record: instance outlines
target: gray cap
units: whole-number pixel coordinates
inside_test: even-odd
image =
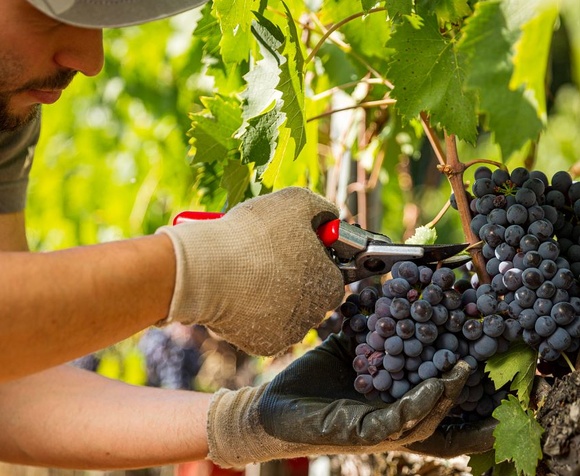
[[[34,6],[49,16],[65,23],[82,27],[93,28],[104,28],[129,26],[163,18],[192,9],[205,3],[208,0],[27,0]]]

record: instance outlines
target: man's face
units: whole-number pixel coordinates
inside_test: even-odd
[[[79,28],[63,24],[46,16],[23,0],[0,0],[0,132],[15,129],[33,119],[38,113],[40,104],[50,104],[56,101],[78,71],[86,75],[95,75],[101,70],[103,61],[102,42],[102,31]]]

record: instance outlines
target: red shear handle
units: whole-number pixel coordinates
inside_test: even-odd
[[[340,219],[336,219],[319,226],[317,230],[317,235],[325,246],[329,247],[338,240],[340,231]],[[173,221],[173,225],[177,225],[188,221],[199,220],[216,219],[220,218],[225,214],[216,212],[184,211],[175,216]]]
[[[339,239],[340,229],[340,219],[334,219],[324,224],[320,225],[317,230],[317,234],[320,240],[321,240],[325,247],[329,247]]]
[[[187,211],[183,211],[176,216],[173,221],[173,225],[177,225],[181,223],[189,221],[198,220],[216,219],[220,218],[224,215],[223,213],[211,212]]]

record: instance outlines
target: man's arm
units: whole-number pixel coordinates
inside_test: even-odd
[[[0,251],[28,251],[28,246],[25,231],[25,219],[24,212],[12,213],[0,214]]]
[[[162,234],[136,239],[47,253],[11,252],[0,252],[0,308],[2,315],[0,321],[0,382],[20,377],[55,366],[115,343],[151,325],[167,316],[175,281],[175,258],[171,242],[167,236]],[[0,222],[1,236],[5,237],[2,249],[22,249],[22,242],[16,229]],[[1,215],[1,220],[19,224],[24,221],[18,216]]]
[[[0,385],[0,460],[20,464],[77,469],[120,469],[156,466],[205,458],[207,454],[206,416],[211,394],[133,386],[69,366],[60,366],[40,373]]]

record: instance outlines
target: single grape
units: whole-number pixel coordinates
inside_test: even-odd
[[[372,381],[374,388],[380,391],[384,391],[388,390],[391,386],[393,381],[389,372],[385,369],[381,369],[373,376]]]
[[[414,302],[411,306],[410,312],[411,316],[415,321],[420,322],[425,322],[431,319],[433,312],[433,308],[431,304],[426,300],[421,299]]]
[[[447,349],[440,349],[435,352],[433,359],[433,363],[437,369],[443,372],[450,370],[454,366],[457,361],[455,354],[451,351]]]
[[[483,331],[483,326],[481,321],[474,319],[469,319],[465,321],[465,322],[462,328],[462,332],[465,337],[469,340],[477,340],[482,335]]]
[[[547,344],[555,350],[561,352],[565,351],[571,345],[572,339],[569,333],[562,327],[558,327],[551,336],[546,339]]]
[[[534,330],[539,336],[544,337],[550,336],[556,329],[557,325],[554,319],[550,316],[539,316],[535,324]]]
[[[375,330],[379,336],[386,338],[394,335],[396,331],[396,321],[389,317],[382,317],[377,320],[375,326]]]
[[[419,271],[418,267],[414,262],[406,261],[401,263],[398,269],[399,275],[400,277],[405,279],[410,285],[416,284],[419,280]]]
[[[483,322],[483,333],[491,337],[499,337],[503,332],[505,328],[504,321],[502,317],[496,314],[492,314],[484,317]]]
[[[369,364],[367,357],[364,355],[356,355],[354,359],[353,360],[353,369],[358,373],[364,373],[368,372]]]
[[[403,339],[397,335],[392,336],[387,338],[384,344],[384,349],[388,354],[392,355],[396,355],[400,354],[403,350]]]
[[[374,389],[373,383],[373,379],[370,375],[366,374],[360,374],[355,378],[354,385],[355,390],[360,393],[365,394],[369,392]]]
[[[390,390],[391,395],[397,400],[401,398],[406,393],[411,389],[411,384],[405,378],[400,380],[394,380]]]
[[[438,331],[437,326],[434,322],[430,321],[429,322],[419,323],[415,323],[415,336],[418,340],[424,344],[429,344],[433,343],[436,339],[438,335]]]

